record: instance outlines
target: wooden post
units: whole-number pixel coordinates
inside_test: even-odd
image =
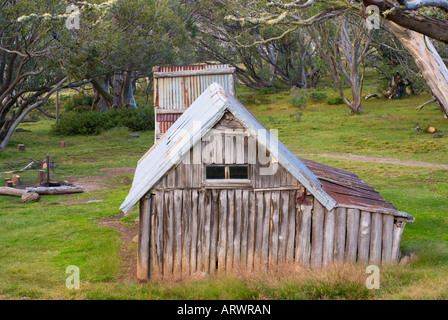
[[[38,170],[38,183],[39,185],[43,185],[45,182],[45,174],[46,174],[45,170]]]
[[[140,201],[139,224],[140,224],[137,257],[137,278],[140,280],[149,280],[149,258],[150,236],[150,218],[151,198],[144,196]]]
[[[406,222],[402,221],[397,221],[394,223],[393,232],[392,255],[392,263],[398,263],[400,259],[401,253],[400,249],[400,245],[402,234],[403,233]]]
[[[23,144],[18,144],[17,147],[18,151],[25,151],[25,145]]]
[[[59,144],[60,149],[61,148],[65,148],[66,146],[66,141],[60,141]]]
[[[5,178],[5,186],[8,187],[12,187],[13,185],[12,178]]]
[[[16,174],[12,175],[12,180],[11,178],[12,183],[12,187],[16,187],[19,186],[20,182],[20,176],[18,175],[14,175]]]
[[[46,185],[49,186],[50,186],[50,158],[49,154],[47,154],[46,163]]]

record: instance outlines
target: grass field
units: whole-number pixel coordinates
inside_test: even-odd
[[[363,115],[349,114],[347,106],[308,101],[307,106],[298,109],[292,106],[290,92],[284,91],[263,95],[240,87],[238,97],[269,129],[278,129],[280,140],[294,152],[305,158],[354,172],[380,192],[386,200],[415,217],[416,222],[406,226],[402,242],[402,252],[415,252],[417,260],[409,265],[382,268],[380,290],[368,290],[365,285],[367,274],[362,266],[345,266],[319,272],[307,270],[277,270],[265,275],[241,274],[198,281],[178,281],[138,283],[133,275],[129,275],[128,265],[136,256],[136,242],[123,242],[120,232],[102,223],[120,214],[119,207],[126,196],[132,181],[134,168],[138,160],[153,144],[153,132],[139,132],[140,138],[129,138],[127,129],[117,128],[96,136],[77,136],[63,137],[50,135],[50,130],[53,120],[41,120],[36,123],[24,123],[20,127],[30,131],[15,133],[5,152],[0,153],[0,164],[16,162],[23,157],[42,161],[48,152],[58,166],[52,173],[52,179],[74,181],[93,186],[91,191],[76,195],[44,196],[38,203],[22,204],[19,198],[0,196],[0,299],[448,299],[448,171],[447,167],[406,165],[409,160],[448,165],[448,122],[432,104],[419,111],[414,109],[430,98],[425,94],[388,101],[375,99],[365,102]],[[81,282],[79,291],[66,289],[66,268],[71,265],[79,266]],[[331,154],[349,154],[391,158],[404,161],[400,164],[337,158]],[[129,215],[116,220],[122,227],[135,232],[136,208]],[[30,184],[36,183],[37,171],[28,171],[21,174],[23,183]],[[418,125],[423,129],[433,125],[443,137],[434,139],[432,134],[413,130]],[[15,149],[18,143],[26,144],[26,151],[20,152]],[[60,140],[67,141],[67,148],[58,148]],[[334,95],[331,90],[320,88],[328,96]]]

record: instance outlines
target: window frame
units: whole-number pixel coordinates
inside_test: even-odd
[[[219,188],[234,187],[252,187],[252,179],[250,179],[251,173],[252,172],[250,164],[215,164],[205,165],[204,163],[204,169],[203,174],[204,172],[203,184],[202,182],[203,187]],[[222,179],[207,179],[207,167],[225,167],[225,177]],[[247,167],[247,179],[241,179],[230,178],[230,167]]]

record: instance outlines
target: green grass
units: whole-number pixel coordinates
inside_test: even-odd
[[[400,267],[385,267],[381,269],[381,286],[379,290],[368,290],[365,286],[366,272],[360,265],[322,272],[314,272],[301,270],[288,272],[282,270],[264,275],[231,275],[225,278],[212,278],[196,282],[186,281],[156,281],[145,284],[126,280],[124,262],[120,254],[120,233],[108,227],[99,227],[98,220],[119,215],[119,207],[126,196],[132,180],[128,167],[135,167],[138,160],[153,144],[153,132],[140,132],[140,138],[129,138],[127,129],[117,128],[96,136],[52,136],[49,131],[54,121],[42,120],[36,123],[26,123],[19,126],[31,132],[15,133],[5,152],[0,153],[0,164],[15,162],[20,158],[43,160],[48,152],[58,166],[52,173],[52,179],[60,180],[80,178],[93,180],[107,187],[93,192],[73,195],[45,196],[37,203],[23,204],[16,197],[0,196],[0,299],[250,299],[448,299],[448,196],[447,169],[398,165],[331,158],[314,155],[301,155],[306,158],[353,172],[369,183],[400,210],[408,212],[416,218],[416,222],[406,226],[402,241],[402,250],[415,252],[418,260],[412,265]],[[246,88],[238,88],[238,97],[268,128],[279,129],[279,139],[296,153],[309,154],[332,153],[349,153],[447,164],[448,138],[448,122],[434,106],[428,106],[418,112],[414,108],[430,98],[426,94],[395,100],[369,100],[363,104],[366,113],[352,116],[343,105],[330,106],[323,102],[307,101],[306,107],[301,108],[302,116],[298,118],[289,116],[299,111],[292,106],[290,92],[279,90],[261,94]],[[81,286],[80,290],[69,290],[65,288],[66,269],[71,264],[80,268]],[[445,136],[435,140],[431,134],[413,131],[417,123],[422,127],[434,126]],[[36,184],[37,174],[34,170],[19,174],[25,183]],[[135,208],[129,215],[121,219],[126,228],[137,217]],[[329,97],[337,95],[330,89],[321,86],[316,91],[324,93]],[[122,167],[114,176],[107,176],[108,168]],[[26,151],[20,153],[15,147],[20,143],[26,144]],[[63,140],[67,142],[67,148],[59,148],[58,143]],[[87,203],[90,199],[100,199],[104,201]],[[136,243],[131,247],[135,255]]]

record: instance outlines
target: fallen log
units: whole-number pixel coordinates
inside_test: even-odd
[[[35,163],[35,161],[33,161],[30,163],[22,169],[13,171],[4,172],[0,172],[0,175],[4,175],[8,174],[17,173],[23,172],[31,168],[32,168],[32,167]]]
[[[19,189],[8,187],[0,187],[0,195],[7,195],[21,197],[22,202],[35,202],[39,200],[40,199],[40,195],[38,193],[21,189]]]
[[[25,189],[29,191],[37,193],[40,195],[51,195],[64,194],[83,193],[83,189],[82,186],[67,186],[49,187],[45,187],[40,186],[36,187],[29,187]]]

